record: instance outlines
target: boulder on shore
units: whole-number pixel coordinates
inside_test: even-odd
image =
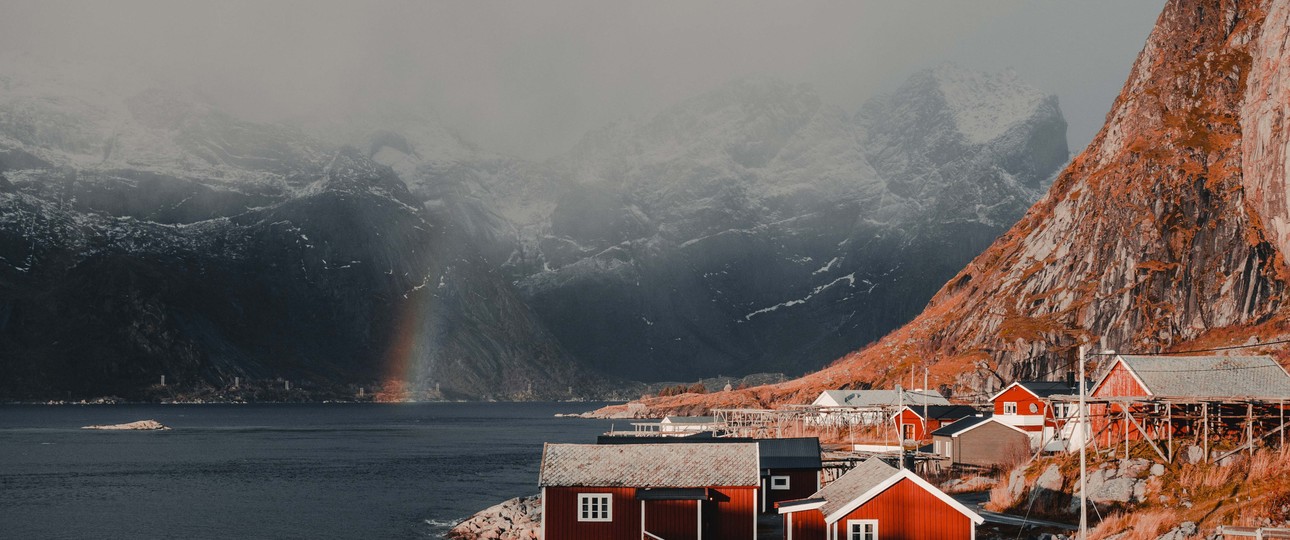
[[[82,429],[101,430],[169,430],[170,428],[154,420],[141,420],[134,422],[111,425],[94,425],[81,427]]]
[[[539,495],[514,498],[481,511],[458,524],[447,533],[446,537],[451,540],[538,540],[541,528],[541,500]]]

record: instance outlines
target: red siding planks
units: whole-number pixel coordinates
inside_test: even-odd
[[[791,539],[796,540],[822,540],[826,538],[826,527],[823,514],[818,510],[807,510],[785,515],[785,531],[791,531]],[[792,516],[790,525],[788,516]]]
[[[552,487],[547,487],[543,520],[546,540],[576,540],[592,538],[617,539],[634,539],[640,536],[640,519],[639,508],[640,502],[635,500],[635,488]],[[578,522],[577,495],[583,493],[613,493],[612,506],[612,522]]]
[[[908,479],[903,479],[863,505],[842,518],[834,524],[839,538],[846,538],[847,521],[854,519],[877,519],[879,523],[879,537],[885,540],[966,540],[971,539],[974,525],[968,517]],[[794,534],[794,540],[818,539],[823,537],[798,536]]]
[[[1122,362],[1117,361],[1115,365],[1108,374],[1091,393],[1091,397],[1144,396],[1151,395],[1140,385],[1137,380]]]
[[[636,540],[640,538],[641,516],[641,502],[635,499],[636,488],[550,487],[546,487],[543,520],[546,540]],[[712,487],[714,500],[704,502],[703,522],[704,540],[749,540],[753,538],[759,498],[758,489],[751,487]],[[669,540],[690,540],[697,537],[698,519],[694,501],[646,501],[646,530]],[[613,493],[612,522],[578,522],[577,495],[586,493]]]
[[[645,501],[645,527],[646,531],[668,540],[696,540],[698,536],[698,517],[696,507],[699,501]]]
[[[759,494],[757,488],[717,488],[715,496],[716,509],[713,514],[712,529],[705,528],[705,540],[712,538],[720,540],[748,540],[754,537],[755,521],[758,514]],[[709,515],[705,513],[705,522]]]

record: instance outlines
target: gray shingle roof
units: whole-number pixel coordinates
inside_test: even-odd
[[[754,443],[730,444],[647,444],[611,445],[555,444],[545,444],[539,481],[539,487],[561,486],[695,488],[713,486],[759,486],[758,446]]]
[[[876,458],[870,458],[810,496],[811,499],[824,499],[826,503],[819,509],[825,516],[829,516],[861,495],[900,472],[897,469]]]
[[[1152,395],[1170,397],[1244,397],[1270,399],[1290,399],[1290,376],[1272,357],[1265,356],[1120,356],[1126,365],[1141,379]]]
[[[899,395],[896,390],[831,390],[826,392],[839,406],[862,407],[885,406],[896,406],[900,401]],[[932,390],[905,390],[903,403],[907,405],[921,405],[925,402],[930,405],[950,405],[949,401],[936,391]]]
[[[951,436],[964,430],[985,422],[991,420],[992,415],[988,414],[984,414],[980,416],[969,416],[941,427],[930,434],[933,436]]]

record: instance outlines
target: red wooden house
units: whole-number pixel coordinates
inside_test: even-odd
[[[778,504],[780,513],[784,516],[785,540],[970,540],[975,538],[975,527],[984,521],[982,517],[908,470],[898,470],[877,459],[869,459],[806,499]]]
[[[1175,418],[1157,426],[1138,427],[1117,419],[1115,414],[1127,408],[1136,415],[1165,416],[1161,411],[1173,406],[1166,402],[1201,403],[1210,411],[1219,412],[1226,408],[1236,407],[1235,418],[1239,420],[1254,403],[1261,403],[1260,407],[1285,408],[1285,401],[1290,401],[1290,374],[1271,356],[1159,356],[1121,355],[1116,357],[1088,393],[1093,402],[1089,407],[1091,434],[1105,433],[1109,441],[1140,438],[1142,430],[1156,431],[1152,435],[1165,436],[1169,430],[1196,431],[1196,427]],[[1142,398],[1139,402],[1115,402],[1114,398]]]
[[[925,407],[920,406],[906,407],[898,414],[898,422],[903,441],[914,442],[927,440],[931,437],[931,433],[943,426],[964,418],[977,415],[978,411],[973,407],[965,405],[929,405]],[[925,410],[927,418],[923,417]]]
[[[648,538],[675,540],[755,540],[759,483],[758,445],[754,443],[731,444],[646,444],[600,445],[546,444],[538,483],[542,490],[543,537],[547,540],[637,540]]]
[[[1016,427],[1030,434],[1032,447],[1053,439],[1060,420],[1075,412],[1074,408],[1058,410],[1053,410],[1045,399],[1054,395],[1068,395],[1078,393],[1078,389],[1072,387],[1071,383],[1050,381],[1021,381],[1010,384],[990,399],[994,407],[994,419],[1002,423]]]
[[[721,444],[754,443],[758,444],[761,475],[761,512],[773,514],[775,502],[804,498],[820,488],[820,474],[823,467],[819,439],[815,437],[764,439],[725,437],[714,437],[709,433],[705,435],[695,435],[680,437],[665,437],[622,435],[600,435],[596,444]]]

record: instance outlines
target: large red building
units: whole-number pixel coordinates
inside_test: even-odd
[[[1108,443],[1126,439],[1140,439],[1145,430],[1155,437],[1174,435],[1197,436],[1200,428],[1184,418],[1189,415],[1195,418],[1196,410],[1179,410],[1179,418],[1172,418],[1164,411],[1170,408],[1204,407],[1207,413],[1220,415],[1216,423],[1239,421],[1256,407],[1273,411],[1285,407],[1290,398],[1290,374],[1271,356],[1165,356],[1121,355],[1116,357],[1090,391],[1090,433],[1104,435]],[[1128,422],[1116,415],[1127,409],[1139,419]],[[1151,422],[1141,427],[1142,419],[1166,417],[1166,422]],[[1190,405],[1167,404],[1172,400],[1179,400]],[[1224,409],[1229,409],[1226,418],[1222,416]],[[1114,398],[1138,398],[1127,401]]]
[[[898,470],[877,459],[869,459],[806,499],[779,503],[779,511],[784,516],[785,540],[971,540],[975,538],[975,527],[984,521],[982,517],[908,470]]]
[[[757,443],[728,444],[636,444],[612,445],[546,444],[538,483],[542,490],[543,538],[547,540],[638,540],[646,538],[663,538],[669,540],[755,540],[760,477]]]
[[[725,437],[714,437],[709,433],[679,437],[638,436],[628,435],[603,435],[597,438],[597,444],[722,444],[753,443],[758,444],[761,475],[760,504],[762,513],[773,513],[777,502],[803,498],[820,489],[820,478],[822,467],[821,450],[818,437],[760,439]]]

